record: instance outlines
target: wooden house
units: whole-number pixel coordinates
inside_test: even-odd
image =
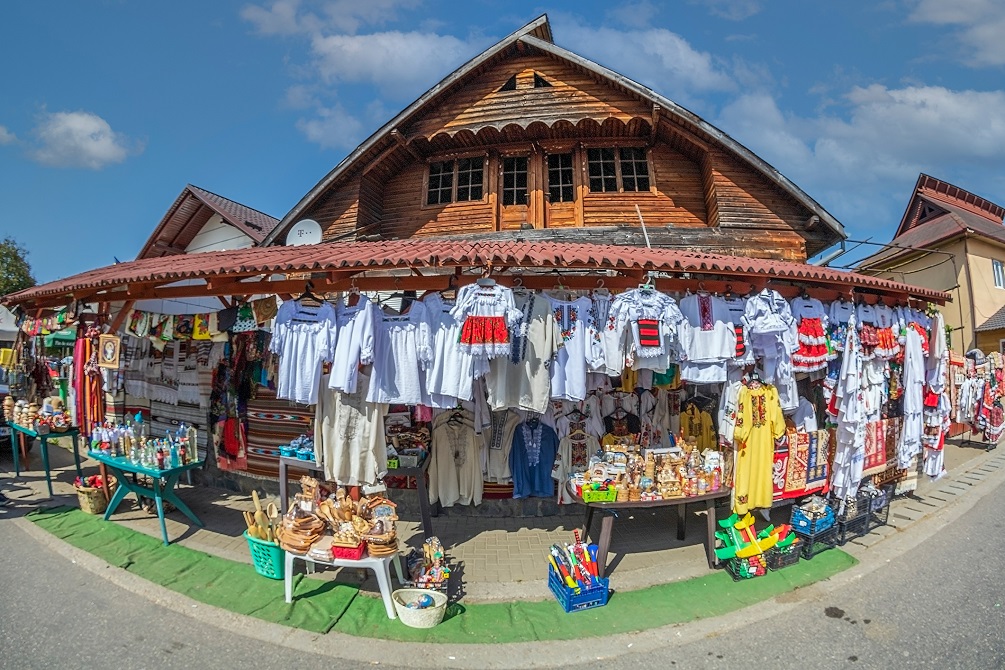
[[[950,345],[960,353],[976,347],[986,352],[1005,350],[1005,208],[959,187],[925,174],[920,174],[897,231],[887,247],[859,262],[858,272],[935,290],[955,293],[954,304],[942,310],[947,326],[951,329]]]
[[[423,238],[510,239],[645,245],[642,221],[653,246],[801,262],[845,237],[841,223],[771,166],[717,128],[649,88],[554,44],[547,16],[541,16],[472,59],[420,97],[356,148],[301,199],[265,239],[264,245],[279,243],[297,222],[310,218],[322,226],[324,241]]]

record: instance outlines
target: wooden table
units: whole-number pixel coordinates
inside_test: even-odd
[[[152,498],[155,502],[165,547],[169,544],[164,515],[163,501],[169,501],[198,527],[204,527],[203,523],[175,493],[175,488],[182,474],[203,466],[203,461],[192,461],[187,464],[165,469],[150,468],[135,464],[125,457],[112,457],[101,452],[89,452],[90,456],[107,467],[117,479],[117,486],[103,518],[107,521],[128,493],[135,493],[138,500],[142,497]],[[152,488],[134,482],[126,473],[146,475],[151,478]]]
[[[431,519],[431,511],[425,479],[425,475],[430,459],[428,456],[420,466],[389,469],[385,476],[415,477],[416,481],[421,520],[424,534],[423,539],[434,535]],[[288,468],[292,467],[323,475],[323,468],[313,460],[304,460],[293,457],[280,456],[279,461],[280,511],[284,516],[288,506]]]
[[[714,554],[716,523],[715,504],[717,500],[730,498],[731,490],[726,488],[705,495],[658,500],[625,502],[596,502],[584,503],[581,497],[573,495],[575,502],[586,506],[587,510],[583,533],[584,538],[588,537],[595,511],[599,509],[604,513],[598,545],[597,559],[600,577],[604,577],[606,572],[607,555],[610,547],[614,519],[618,511],[672,506],[676,508],[677,518],[677,540],[684,540],[686,525],[686,508],[687,504],[703,503],[706,509],[707,521],[706,553],[709,567],[714,568],[718,562]]]
[[[10,421],[7,425],[12,429],[12,450],[16,476],[20,476],[20,465],[18,447],[24,444],[24,439],[39,439],[49,496],[53,498],[53,493],[48,452],[48,439],[64,437],[71,437],[73,442],[73,453],[75,461],[77,476],[82,477],[79,449],[79,429],[71,428],[63,432],[40,433]],[[13,436],[15,432],[18,437],[18,445],[14,445]],[[24,452],[27,460],[27,448]]]

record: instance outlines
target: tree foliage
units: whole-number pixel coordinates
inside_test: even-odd
[[[32,274],[30,265],[27,259],[28,251],[11,237],[7,237],[0,242],[0,295],[4,295],[25,289],[36,285],[36,280]]]

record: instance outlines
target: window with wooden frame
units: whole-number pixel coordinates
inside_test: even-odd
[[[502,158],[502,205],[526,205],[528,201],[528,158],[524,156],[515,156]]]
[[[426,205],[446,204],[453,202],[477,201],[483,199],[484,191],[484,157],[478,156],[446,161],[433,162],[429,164],[429,174],[427,184]]]
[[[639,147],[626,147],[619,150],[622,190],[627,191],[650,191],[649,167],[645,148]]]
[[[555,203],[573,202],[575,198],[573,162],[573,153],[548,154],[548,178],[549,202]]]
[[[648,191],[651,185],[647,151],[644,147],[623,147],[619,149],[609,148],[587,148],[587,162],[589,181],[590,192],[612,192],[625,191],[629,192]]]

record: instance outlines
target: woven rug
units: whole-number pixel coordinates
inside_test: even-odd
[[[248,472],[260,476],[278,477],[279,467],[279,446],[284,445],[301,435],[311,432],[314,413],[309,407],[292,404],[288,401],[276,399],[274,391],[259,386],[256,398],[248,402],[248,445],[247,450]]]

